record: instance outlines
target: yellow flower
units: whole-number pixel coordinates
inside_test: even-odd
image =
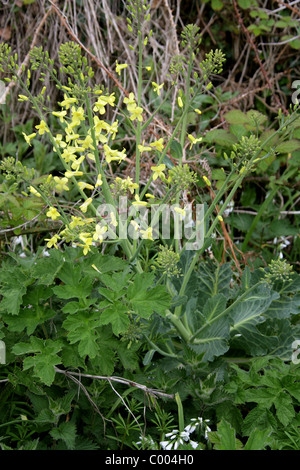
[[[133,93],[130,93],[128,98],[126,97],[124,98],[124,102],[127,106],[127,109],[130,113],[137,106],[136,104],[135,97]]]
[[[98,224],[96,226],[96,230],[93,236],[93,239],[97,241],[97,240],[101,243],[103,240],[103,236],[107,231],[107,226],[102,226]]]
[[[90,250],[90,245],[92,245],[93,241],[93,239],[92,238],[88,238],[88,240],[87,238],[84,246],[83,249],[83,254],[86,255]]]
[[[164,174],[163,171],[164,171],[166,167],[165,164],[162,164],[156,167],[151,167],[151,169],[154,173],[153,176],[153,180],[156,180],[159,176],[162,180],[164,178]]]
[[[60,193],[61,192],[65,190],[65,191],[69,191],[69,187],[67,186],[68,180],[69,179],[65,177],[61,178],[57,177],[59,176],[54,176],[54,181],[57,183],[55,187],[56,192]]]
[[[160,93],[160,89],[164,86],[164,83],[163,83],[160,85],[156,84],[158,83],[152,82],[152,87],[153,85],[154,92],[156,92],[159,97]]]
[[[114,140],[118,131],[118,121],[114,121],[112,125],[108,125],[107,123],[106,129],[108,133],[111,133],[111,137],[113,141]]]
[[[57,117],[59,117],[60,122],[64,123],[62,122],[64,122],[64,117],[67,113],[66,111],[63,111],[59,112],[52,112],[53,115]]]
[[[141,107],[136,106],[134,109],[130,110],[131,114],[130,118],[132,121],[136,119],[138,119],[138,121],[142,122],[143,120],[142,114],[143,110]]]
[[[178,215],[179,213],[181,217],[181,221],[185,216],[186,214],[185,209],[179,208],[180,207],[175,207],[174,209],[176,213],[177,211]]]
[[[97,111],[101,114],[104,114],[105,112],[105,106],[108,104],[113,107],[114,107],[114,103],[115,99],[114,93],[113,93],[109,96],[100,96],[94,106],[93,111]]]
[[[111,220],[110,222],[113,226],[117,227],[118,223],[115,216],[114,212],[111,212],[110,215]]]
[[[83,246],[83,254],[86,255],[90,249],[91,244],[92,246],[93,241],[92,237],[88,236],[91,234],[87,233],[80,233],[79,237],[84,243],[84,245],[79,244],[79,246]]]
[[[191,149],[193,145],[195,145],[197,143],[202,141],[202,137],[196,138],[192,136],[194,135],[188,134],[188,137],[191,143],[190,148]]]
[[[81,217],[71,216],[72,220],[72,221],[69,225],[70,228],[73,229],[77,227],[77,226],[81,226],[85,225],[85,219],[84,221]]]
[[[162,151],[164,147],[163,144],[163,138],[159,138],[161,139],[155,141],[151,143],[150,144],[151,147],[155,147],[157,151]]]
[[[70,108],[70,104],[77,103],[77,99],[75,98],[68,98],[66,94],[64,94],[64,99],[60,104],[59,102],[60,106],[67,108],[65,109],[69,109]]]
[[[148,203],[144,201],[140,201],[140,199],[138,195],[136,193],[135,197],[135,201],[131,204],[137,207],[147,206],[148,204]]]
[[[153,194],[147,193],[146,192],[145,196],[150,199],[155,199],[155,196],[151,195]]]
[[[208,186],[211,186],[211,182],[209,180],[206,176],[203,176],[203,179]]]
[[[106,143],[103,147],[104,150],[107,163],[110,163],[111,161],[115,161],[119,160],[119,163],[126,158],[125,149],[124,147],[122,151],[118,151],[117,149],[111,149]]]
[[[137,222],[133,220],[130,222],[133,227],[134,227],[135,231],[138,231],[139,230],[139,226]]]
[[[69,141],[75,140],[79,138],[79,134],[78,133],[76,134],[74,133],[72,128],[66,128],[66,142],[71,142]]]
[[[76,147],[68,147],[63,151],[62,156],[63,160],[64,159],[66,163],[69,163],[71,161],[75,161],[76,159],[76,155],[73,154],[77,151]]]
[[[89,149],[94,150],[93,141],[92,137],[89,135],[88,134],[84,140],[78,140],[78,143],[81,144],[83,149]]]
[[[53,245],[56,249],[58,248],[57,245],[58,240],[61,238],[59,235],[55,235],[50,239],[45,239],[45,241],[48,241],[47,246],[49,248],[51,248]]]
[[[79,186],[81,190],[88,189],[93,190],[94,188],[94,186],[85,182],[78,182],[78,186]]]
[[[72,113],[72,123],[75,127],[75,125],[79,125],[81,121],[85,121],[84,110],[82,107],[80,107],[76,109],[74,105],[71,109]]]
[[[145,230],[140,230],[140,232],[142,236],[143,239],[148,239],[153,241],[152,234],[153,236],[152,232],[152,228],[150,227],[149,227]]]
[[[125,64],[118,64],[117,60],[116,63],[116,73],[119,75],[121,75],[121,70],[125,69],[126,67],[127,69],[128,64],[124,63]]]
[[[56,208],[52,207],[50,207],[50,208],[47,212],[46,214],[48,218],[49,217],[53,220],[55,220],[60,217],[60,215]]]
[[[144,142],[143,140],[143,145],[138,145],[138,148],[141,153],[145,151],[151,151],[152,149],[152,148],[148,146],[144,146]]]
[[[92,198],[88,198],[79,208],[81,209],[81,211],[85,213],[86,212],[88,207],[92,202]]]
[[[54,138],[55,141],[57,145],[58,146],[62,148],[65,148],[67,146],[66,141],[65,143],[62,139],[62,135],[61,134],[57,134]],[[56,152],[56,148],[54,147],[53,146],[53,151]]]
[[[103,183],[102,179],[102,175],[100,174],[98,174],[97,179],[95,186],[96,187],[101,186]]]
[[[196,108],[196,109],[193,110],[200,115],[202,114],[201,110],[200,110]]]
[[[24,95],[20,95],[22,94],[18,95],[19,97],[18,101],[28,101],[28,97]]]
[[[78,171],[79,168],[82,162],[84,161],[85,157],[83,154],[82,156],[77,159],[79,160],[74,160],[72,164],[71,163],[71,168],[76,171]]]
[[[127,178],[124,183],[126,187],[126,189],[129,189],[130,193],[133,194],[135,189],[137,189],[139,187],[138,184],[134,183],[130,177],[127,177]]]
[[[65,177],[70,178],[74,177],[75,176],[82,176],[83,174],[83,172],[81,171],[66,171],[65,173]]]
[[[23,135],[25,140],[30,147],[31,145],[31,141],[36,135],[36,133],[33,133],[29,135],[26,135],[23,131],[22,133]]]
[[[217,216],[220,221],[224,221],[223,220],[222,216],[219,215]]]
[[[29,188],[31,193],[38,197],[41,197],[41,195],[33,186],[29,186],[31,187]]]
[[[35,126],[36,129],[38,129],[38,133],[41,135],[42,135],[46,132],[49,132],[49,130],[45,121],[43,120],[41,120],[40,124]]]
[[[182,99],[179,95],[177,101],[178,103],[178,105],[181,109],[183,106],[183,104]]]

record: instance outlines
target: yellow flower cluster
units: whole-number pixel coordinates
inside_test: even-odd
[[[133,122],[136,119],[138,119],[138,121],[142,122],[143,120],[142,114],[143,110],[141,107],[137,106],[135,99],[134,93],[130,93],[128,99],[126,96],[124,99],[124,103],[125,103],[130,114],[130,118]]]

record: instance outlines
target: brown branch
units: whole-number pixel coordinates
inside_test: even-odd
[[[233,5],[238,22],[240,24],[241,28],[246,36],[251,48],[254,52],[256,59],[256,60],[259,65],[260,69],[267,84],[269,89],[274,92],[274,90],[265,70],[262,62],[259,56],[259,54],[256,46],[248,30],[245,26],[242,18],[239,11],[236,0],[232,0]],[[275,94],[274,94],[277,105],[280,107],[282,106],[280,101],[277,95]]]
[[[174,398],[174,395],[167,394],[158,390],[146,387],[146,386],[130,380],[118,377],[111,376],[111,377],[86,374],[74,372],[65,371],[55,367],[55,371],[59,373],[63,374],[67,376],[78,376],[83,377],[100,380],[105,380],[109,382],[116,382],[125,384],[129,386],[135,387],[142,390],[147,393],[156,396],[156,395],[172,399]]]
[[[278,3],[288,9],[294,13],[298,16],[300,17],[300,10],[299,10],[295,7],[292,6],[292,5],[284,3],[282,0],[274,0]]]

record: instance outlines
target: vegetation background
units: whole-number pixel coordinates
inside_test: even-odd
[[[127,333],[126,343],[118,343],[107,326],[101,339],[109,350],[107,364],[116,357],[115,369],[91,362],[85,371],[103,376],[119,375],[125,382],[116,384],[111,380],[91,380],[57,371],[55,383],[34,381],[28,371],[21,376],[21,362],[14,358],[0,376],[0,444],[3,449],[173,449],[300,449],[300,398],[298,389],[299,367],[291,362],[284,347],[299,335],[299,278],[294,277],[289,287],[275,286],[281,297],[276,305],[276,294],[261,293],[253,309],[265,302],[257,312],[258,324],[266,311],[269,323],[257,330],[266,338],[266,344],[246,345],[235,339],[228,355],[202,365],[203,351],[186,349],[175,335],[165,357],[159,355],[167,344],[165,323],[154,319],[146,332],[152,342]],[[157,103],[150,83],[167,83],[171,58],[182,50],[181,33],[188,24],[198,25],[202,39],[197,58],[201,62],[211,50],[221,49],[226,58],[222,73],[211,76],[213,87],[196,102],[202,113],[199,121],[192,112],[187,120],[193,134],[204,139],[188,162],[200,179],[190,195],[195,199],[201,197],[209,206],[224,181],[225,153],[229,155],[236,143],[251,131],[259,137],[264,153],[274,147],[274,153],[258,164],[256,170],[246,176],[226,211],[215,238],[201,257],[203,275],[194,279],[187,294],[192,299],[194,290],[200,293],[198,297],[213,302],[213,295],[226,297],[230,306],[240,291],[259,281],[259,268],[267,268],[274,259],[285,259],[298,277],[300,270],[299,207],[300,119],[281,142],[274,130],[274,125],[282,116],[287,117],[299,97],[300,71],[300,5],[298,1],[264,0],[151,0],[149,25],[154,29],[142,61],[152,69],[142,89],[146,113]],[[26,69],[30,62],[30,52],[41,45],[59,70],[59,50],[62,44],[72,41],[78,44],[95,72],[94,80],[109,92],[138,92],[137,44],[128,30],[126,1],[118,0],[2,0],[0,8],[0,41],[10,45]],[[7,307],[6,295],[16,281],[21,286],[32,273],[38,288],[37,303],[55,280],[57,265],[66,273],[78,254],[67,251],[67,260],[52,253],[49,268],[40,263],[42,275],[31,265],[22,262],[22,257],[39,253],[45,237],[58,226],[42,215],[39,203],[5,191],[4,182],[1,178],[0,207],[1,315]],[[62,169],[49,142],[43,138],[28,148],[22,133],[30,134],[38,122],[37,115],[29,102],[19,100],[20,89],[11,81],[6,83],[5,102],[0,108],[0,159],[13,155],[28,168],[34,168],[37,180],[47,174],[60,175]],[[173,133],[167,115],[176,123],[178,91],[186,86],[183,74],[154,124],[147,128],[146,140]],[[38,73],[31,77],[30,91],[35,97],[45,85],[48,106],[54,109],[63,96],[46,71],[42,85]],[[35,329],[32,323],[23,328],[8,320],[11,329],[10,344],[27,339]],[[110,176],[135,177],[135,159],[133,154],[120,169],[109,168]],[[155,160],[142,153],[140,165],[140,183],[146,184]],[[85,361],[71,350],[65,350],[64,365],[79,369],[86,367]],[[116,141],[130,146],[134,138],[126,128]],[[75,289],[81,277],[74,269],[74,277],[64,274],[64,281]],[[116,62],[130,64],[121,80],[115,69]],[[170,163],[176,161],[177,149],[173,146],[167,154]],[[46,361],[60,351],[42,350]],[[52,302],[60,308],[66,308],[58,294]],[[154,189],[158,196],[164,193],[158,179]],[[64,205],[72,206],[72,195],[65,194]],[[82,271],[88,279],[91,275],[83,261]],[[18,269],[7,261],[8,255],[18,263]],[[111,270],[121,271],[122,265],[115,262]],[[208,189],[202,176],[214,182]],[[112,120],[115,116],[112,107],[106,117]],[[6,273],[11,272],[13,279],[10,285]],[[258,332],[248,328],[255,340]],[[38,371],[47,362],[34,365]],[[215,293],[207,295],[205,285]],[[52,316],[45,311],[46,322]]]

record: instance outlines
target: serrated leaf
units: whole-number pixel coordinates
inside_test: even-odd
[[[30,343],[17,343],[12,349],[13,353],[17,355],[32,353],[36,355],[26,357],[23,362],[23,370],[26,370],[32,367],[34,368],[35,375],[48,386],[50,386],[54,380],[55,374],[55,366],[61,363],[61,359],[57,354],[62,348],[60,341],[55,341],[48,339],[44,340],[34,337],[30,337]]]
[[[276,146],[276,151],[280,153],[290,153],[300,148],[300,141],[295,139],[291,139],[291,140],[284,142]]]
[[[268,445],[270,441],[270,437],[272,433],[271,429],[266,429],[262,430],[254,429],[251,433],[244,447],[244,450],[263,450]]]
[[[73,298],[84,299],[91,294],[92,286],[92,280],[87,277],[75,284],[69,284],[61,286],[57,286],[53,288],[53,292],[60,298],[65,299]]]
[[[203,139],[203,141],[210,143],[215,143],[221,146],[226,147],[231,147],[237,141],[236,137],[231,134],[225,130],[223,129],[218,129],[214,130],[208,131]]]
[[[217,432],[208,432],[208,437],[211,442],[214,443],[214,450],[237,450],[242,447],[242,443],[236,439],[236,435],[235,431],[227,421],[223,420],[217,425]]]
[[[50,256],[38,259],[33,267],[32,272],[33,277],[37,278],[37,283],[49,286],[54,280],[56,278],[64,263],[63,254],[58,250],[50,250]]]
[[[99,318],[100,324],[106,325],[111,323],[113,332],[117,337],[121,333],[126,331],[130,323],[130,321],[127,313],[128,309],[125,305],[120,302],[114,302],[113,305],[102,312]]]
[[[70,343],[73,344],[78,342],[78,350],[81,357],[89,356],[92,358],[96,356],[100,346],[96,343],[99,337],[99,333],[96,329],[101,325],[99,312],[95,312],[91,313],[84,311],[69,316],[63,323],[62,326],[66,329],[67,333],[67,337]]]
[[[248,436],[256,429],[262,430],[269,429],[276,429],[277,425],[276,419],[272,412],[260,406],[256,406],[256,407],[249,411],[249,412],[245,418],[242,427],[243,435]]]
[[[249,118],[246,114],[241,111],[237,109],[238,110],[232,110],[228,112],[224,115],[224,117],[228,123],[233,124],[238,124],[247,123],[249,122]]]
[[[135,275],[134,281],[128,289],[127,294],[128,300],[137,314],[144,318],[149,318],[153,312],[163,315],[165,314],[165,310],[170,307],[171,299],[164,286],[153,286],[154,282],[154,273],[144,273]]]
[[[75,448],[76,432],[76,426],[74,423],[70,422],[63,422],[57,427],[53,428],[50,432],[50,434],[54,439],[59,440],[63,440],[69,450],[73,450]]]
[[[284,391],[282,391],[279,395],[275,397],[274,402],[274,403],[276,410],[276,414],[279,420],[284,426],[288,426],[294,417],[295,416],[295,412],[294,408],[292,404],[292,398]]]

